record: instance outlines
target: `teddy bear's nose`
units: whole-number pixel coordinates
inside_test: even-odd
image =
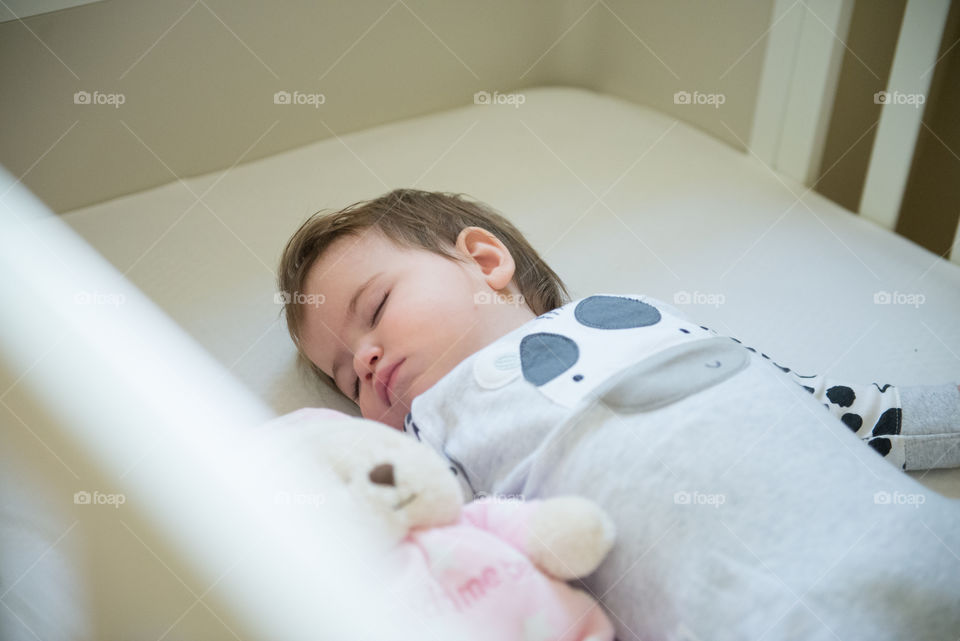
[[[382,485],[395,486],[393,469],[393,465],[388,463],[376,465],[370,472],[368,476],[373,483]]]

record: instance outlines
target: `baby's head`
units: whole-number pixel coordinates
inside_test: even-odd
[[[570,300],[563,283],[511,223],[483,203],[472,202],[454,194],[398,189],[373,200],[356,203],[334,213],[310,217],[291,238],[282,255],[278,280],[290,335],[298,349],[300,361],[327,384],[356,402],[363,416],[401,429],[413,398],[433,385],[466,357],[537,316]]]

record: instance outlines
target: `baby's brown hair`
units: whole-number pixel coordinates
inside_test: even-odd
[[[301,330],[303,318],[303,304],[300,295],[309,270],[334,241],[344,236],[355,236],[372,227],[399,246],[430,251],[453,261],[463,261],[462,257],[453,251],[460,231],[473,225],[488,230],[500,240],[511,254],[516,266],[513,281],[519,289],[525,303],[537,316],[569,302],[569,295],[561,279],[543,260],[513,224],[486,204],[468,200],[461,194],[404,189],[396,189],[375,199],[357,202],[331,214],[315,213],[305,221],[289,240],[282,254],[277,279],[288,330],[298,352],[298,362],[335,390],[334,382],[308,359],[301,346]]]

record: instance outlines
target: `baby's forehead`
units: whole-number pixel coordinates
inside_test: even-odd
[[[349,274],[354,272],[371,258],[386,249],[380,240],[370,233],[350,233],[338,237],[318,251],[306,273],[304,285],[316,285],[326,279],[335,278],[339,280],[343,278],[344,273]]]
[[[326,263],[348,259],[354,260],[366,258],[376,258],[384,254],[405,253],[414,249],[399,240],[391,238],[377,228],[370,228],[354,231],[338,237],[327,246],[316,259],[315,263]]]

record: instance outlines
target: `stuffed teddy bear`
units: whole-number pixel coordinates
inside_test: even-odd
[[[612,641],[614,628],[600,606],[586,593],[564,582],[593,573],[612,546],[615,531],[611,520],[594,502],[574,496],[525,501],[514,498],[483,497],[463,504],[464,494],[447,463],[429,448],[384,425],[331,410],[306,408],[270,421],[263,428],[292,435],[298,455],[325,465],[340,478],[359,507],[374,517],[372,524],[386,534],[391,547],[385,553],[395,571],[392,579],[382,576],[402,606],[427,619],[437,618],[478,639],[547,641],[552,640]]]

